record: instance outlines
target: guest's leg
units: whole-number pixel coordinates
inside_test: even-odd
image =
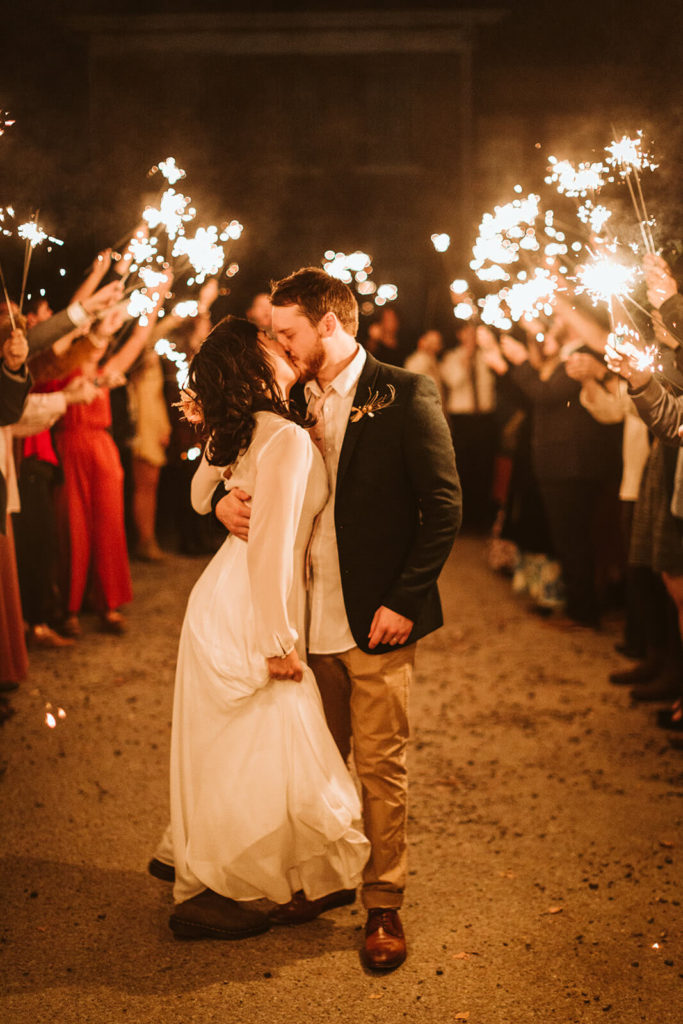
[[[98,450],[93,459],[94,491],[96,498],[91,514],[93,526],[93,572],[97,586],[97,599],[102,611],[116,609],[132,600],[132,592],[125,531],[123,493],[123,472],[113,441],[102,431],[103,437],[98,439]]]
[[[371,844],[371,854],[363,875],[363,903],[366,908],[398,908],[402,905],[407,871],[407,772],[406,757],[409,732],[408,699],[415,655],[415,644],[387,654],[369,655],[355,648],[338,656],[347,669],[351,682],[351,719],[354,761],[362,792],[364,830]]]

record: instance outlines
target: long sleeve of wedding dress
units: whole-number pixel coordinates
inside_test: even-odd
[[[293,424],[283,421],[280,429],[271,438],[258,455],[247,551],[247,562],[258,642],[265,658],[285,656],[295,647],[298,636],[288,605],[297,560],[294,556],[306,489],[313,458],[313,446],[308,436]]]

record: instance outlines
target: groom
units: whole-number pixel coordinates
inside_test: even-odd
[[[413,674],[416,641],[443,624],[437,581],[461,522],[461,494],[450,434],[434,384],[427,378],[378,362],[357,343],[358,306],[348,286],[318,268],[304,268],[275,284],[271,295],[273,331],[300,373],[307,409],[317,420],[310,433],[324,456],[331,492],[311,541],[309,661],[319,686],[328,723],[344,759],[352,753],[362,792],[364,828],[373,849],[363,876],[362,900],[368,913],[362,957],[369,970],[392,970],[406,959],[406,943],[399,916],[406,879],[406,750],[408,738],[408,695]],[[301,893],[269,915],[274,923],[298,924],[354,899],[354,893],[341,892],[310,902]],[[215,504],[216,514],[231,532],[247,540],[249,509],[244,492],[232,491]]]

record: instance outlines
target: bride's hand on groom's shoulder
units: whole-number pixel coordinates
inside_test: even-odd
[[[303,676],[303,671],[301,662],[295,648],[291,652],[283,657],[268,658],[267,661],[268,668],[271,678],[279,680],[286,679],[292,679],[298,682],[302,680]]]

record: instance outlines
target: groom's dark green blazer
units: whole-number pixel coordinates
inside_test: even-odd
[[[335,503],[336,532],[344,600],[350,627],[358,647],[369,653],[383,653],[394,648],[383,644],[369,652],[368,636],[375,611],[383,605],[415,622],[407,643],[412,643],[443,624],[437,581],[462,521],[462,501],[452,442],[436,388],[430,379],[380,362],[368,353],[353,400],[353,410],[362,410],[375,394],[381,404],[394,392],[393,401],[371,414],[352,411],[340,452]]]

